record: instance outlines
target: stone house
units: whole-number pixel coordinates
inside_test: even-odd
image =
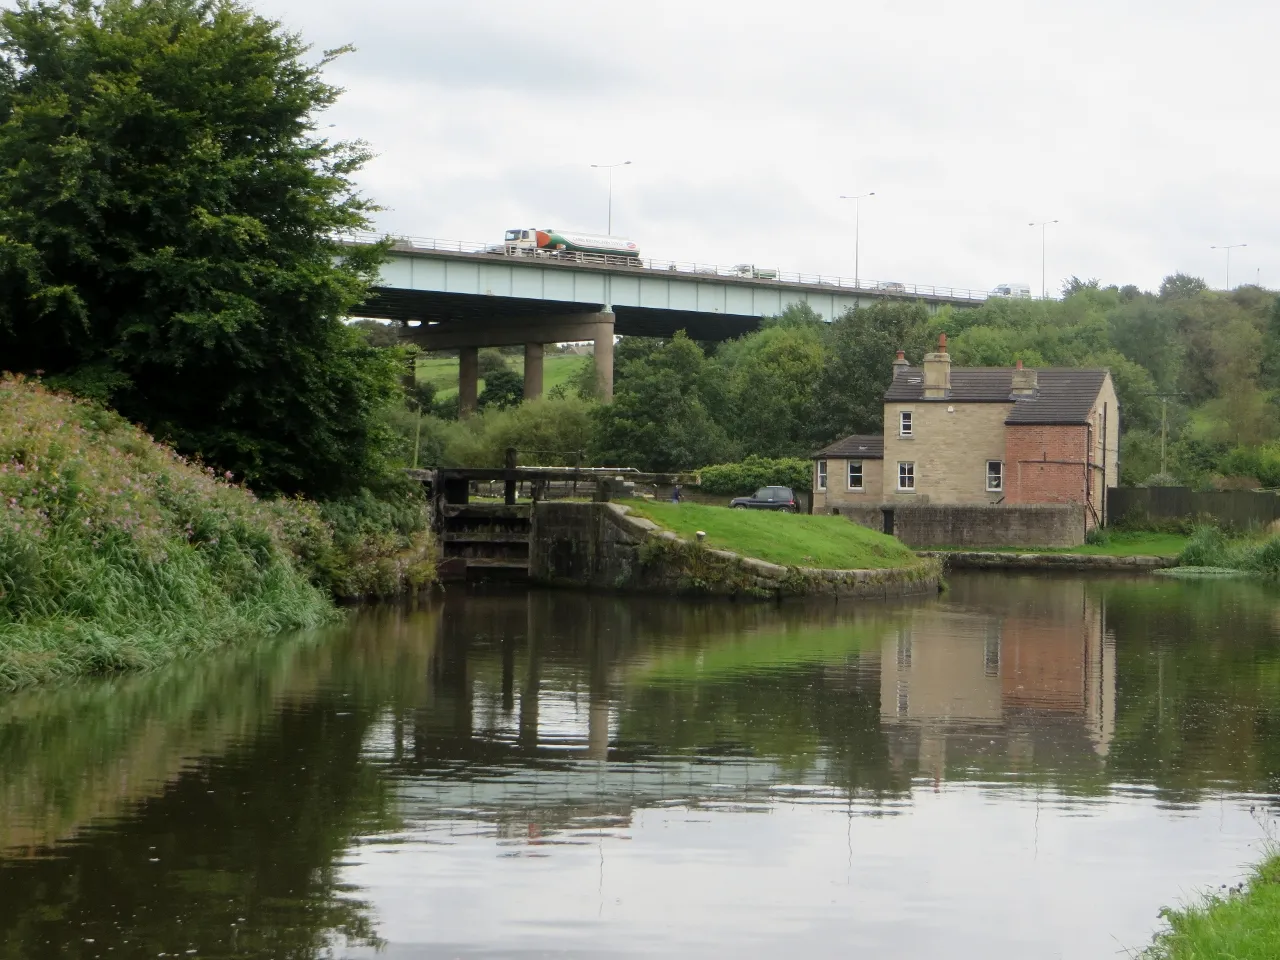
[[[1088,527],[1105,522],[1105,488],[1118,485],[1119,406],[1110,372],[1104,369],[1066,368],[953,368],[943,334],[936,351],[926,355],[922,367],[911,366],[900,351],[884,401],[884,437],[849,437],[814,454],[814,512],[839,512],[841,506],[1082,504]],[[854,460],[855,449],[861,458],[864,479],[878,458],[881,475],[877,484],[865,482],[860,493],[839,482]]]
[[[839,513],[841,507],[874,506],[883,502],[884,479],[883,460],[884,437],[879,435],[848,436],[815,453],[815,472],[812,499],[812,513]]]

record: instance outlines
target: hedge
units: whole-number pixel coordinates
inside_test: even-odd
[[[809,460],[797,458],[769,459],[751,455],[741,462],[707,466],[698,471],[701,479],[700,491],[716,495],[737,496],[750,494],[760,487],[768,485],[784,485],[800,491],[808,491],[811,487],[812,464]]]

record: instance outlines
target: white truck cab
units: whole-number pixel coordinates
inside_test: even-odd
[[[537,251],[537,230],[532,228],[506,229],[504,240],[505,252],[509,255],[516,255],[527,252]]]
[[[1031,298],[1031,290],[1029,285],[1024,283],[1004,283],[998,285],[990,291],[989,296],[1003,298],[1016,298],[1020,299]]]

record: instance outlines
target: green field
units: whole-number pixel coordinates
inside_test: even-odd
[[[896,539],[860,526],[838,516],[795,515],[756,510],[739,510],[686,502],[679,504],[645,500],[620,500],[634,512],[690,540],[700,531],[706,531],[706,545],[782,565],[842,569],[877,569],[910,566],[920,562],[914,553]]]
[[[436,386],[436,399],[443,400],[456,395],[458,388],[458,361],[456,357],[422,357],[417,360],[415,369],[419,382],[430,382]],[[547,355],[544,359],[544,393],[568,381],[583,364],[591,362],[591,356],[566,354],[562,355]],[[523,360],[520,356],[507,357],[508,366],[518,373],[523,373]],[[483,391],[484,381],[481,377],[478,390]]]

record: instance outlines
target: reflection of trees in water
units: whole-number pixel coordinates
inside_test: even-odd
[[[352,836],[384,822],[390,805],[385,785],[372,768],[359,762],[361,743],[372,714],[356,705],[345,711],[341,702],[304,701],[286,708],[249,742],[181,774],[157,796],[141,801],[128,816],[58,849],[57,856],[6,863],[0,870],[0,955],[29,958],[63,956],[68,944],[93,942],[85,956],[176,956],[198,947],[200,955],[273,958],[313,958],[335,932],[367,943],[373,939],[367,905],[345,896],[336,883],[337,865]]]
[[[1280,652],[1274,643],[1278,608],[1273,595],[1251,584],[984,577],[955,577],[944,602],[803,606],[697,604],[556,592],[451,594],[430,614],[372,612],[321,644],[289,641],[172,667],[149,676],[28,695],[0,705],[0,823],[6,843],[36,845],[31,858],[0,861],[0,956],[56,956],[70,929],[119,955],[199,950],[237,956],[310,957],[332,936],[372,937],[368,909],[340,889],[337,865],[352,839],[409,820],[464,818],[495,824],[499,837],[536,837],[566,826],[599,829],[626,823],[637,805],[775,802],[789,784],[871,800],[870,810],[897,804],[922,777],[1047,784],[1071,792],[1104,792],[1116,781],[1155,783],[1169,800],[1197,798],[1209,787],[1274,792],[1280,767]],[[50,850],[38,844],[78,830],[77,840]]]
[[[435,616],[385,613],[326,637],[288,639],[112,683],[73,687],[7,705],[0,735],[6,822],[18,813],[29,823],[45,808],[49,834],[82,829],[75,842],[29,850],[27,858],[0,860],[0,957],[66,956],[67,944],[81,943],[86,956],[177,956],[198,946],[200,954],[245,957],[314,957],[333,936],[375,943],[367,906],[347,895],[337,882],[340,859],[354,835],[394,826],[392,796],[376,768],[361,757],[366,735],[381,713],[421,699],[426,668],[436,639]],[[85,830],[84,817],[110,815],[99,827]],[[34,788],[22,794],[23,777]]]

